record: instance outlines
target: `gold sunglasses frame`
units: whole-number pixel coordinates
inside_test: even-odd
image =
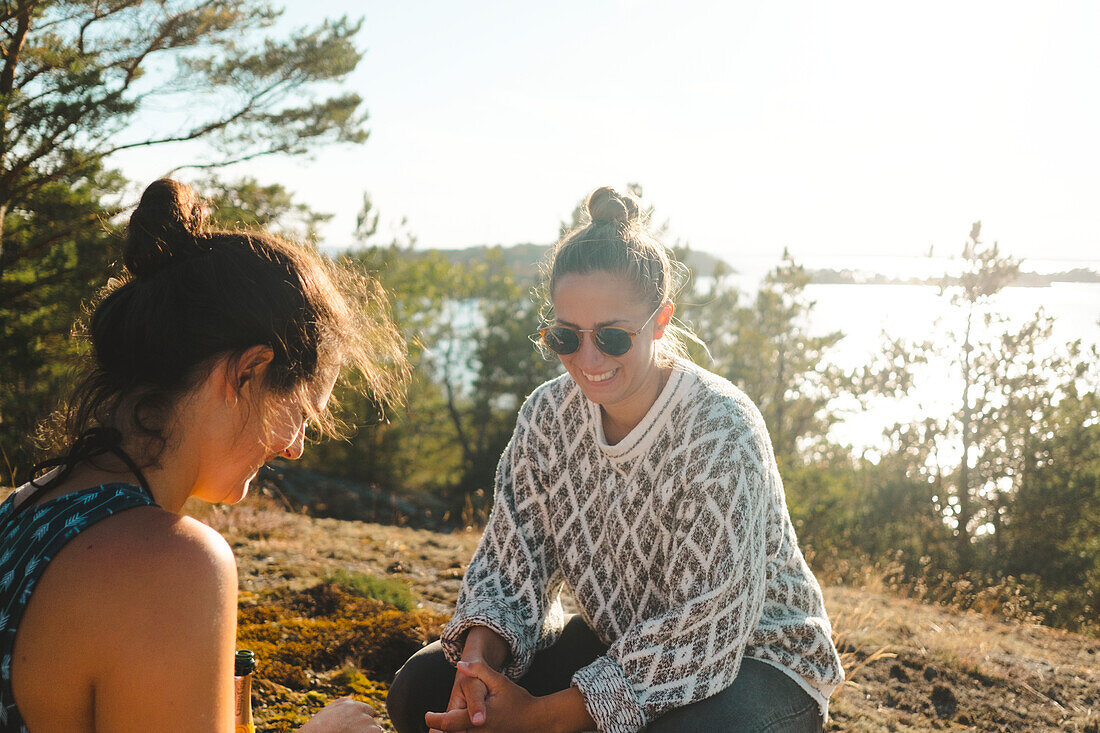
[[[618,326],[606,326],[596,329],[580,329],[565,325],[557,324],[548,325],[541,328],[529,335],[529,339],[537,345],[541,342],[550,352],[558,356],[566,356],[574,354],[581,349],[584,339],[584,334],[592,334],[595,346],[602,353],[613,358],[625,356],[633,347],[634,338],[643,330],[664,307],[666,302],[658,306],[638,329],[634,330]],[[611,354],[601,348],[595,334],[607,329],[623,331],[629,335],[630,343],[626,351],[619,354]],[[546,335],[549,331],[560,328],[565,329],[578,334],[578,344],[575,350],[565,353],[559,352],[553,349],[546,340]]]

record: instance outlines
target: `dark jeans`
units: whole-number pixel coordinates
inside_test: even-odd
[[[668,733],[704,731],[750,733],[818,733],[823,729],[818,704],[791,678],[771,665],[744,657],[738,675],[730,686],[714,696],[668,712],[645,728],[649,733]],[[422,733],[428,730],[424,722],[425,711],[446,711],[456,672],[446,660],[440,642],[435,642],[419,651],[400,669],[389,690],[386,707],[398,733]],[[567,689],[575,671],[595,660],[607,650],[578,614],[569,618],[561,636],[555,644],[537,653],[527,674],[516,682],[534,695],[540,696]]]

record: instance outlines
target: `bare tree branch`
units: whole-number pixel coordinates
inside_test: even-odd
[[[15,70],[19,61],[19,55],[30,27],[30,16],[34,5],[34,1],[22,0],[18,4],[16,10],[17,27],[5,52],[3,69],[0,73],[0,94],[10,94],[14,86]]]

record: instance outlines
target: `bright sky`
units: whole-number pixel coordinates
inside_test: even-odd
[[[367,56],[348,84],[364,97],[372,120],[366,145],[321,151],[312,161],[265,161],[239,170],[289,187],[314,208],[337,215],[324,234],[326,245],[348,244],[363,192],[369,191],[387,222],[406,216],[422,247],[550,241],[579,198],[598,185],[639,181],[674,235],[735,262],[738,254],[775,254],[787,246],[800,258],[834,254],[923,254],[934,244],[938,255],[957,252],[975,219],[983,220],[983,235],[1019,257],[1100,259],[1100,2],[843,2],[575,0],[539,3],[348,0],[293,0],[287,19],[304,24],[345,13],[367,19],[359,41]],[[131,177],[146,180],[169,168],[150,153],[120,161]]]

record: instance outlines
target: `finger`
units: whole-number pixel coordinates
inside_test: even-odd
[[[465,692],[463,688],[463,684],[467,678],[457,675],[452,689],[446,710],[450,710],[461,707],[466,707]]]
[[[486,716],[486,701],[484,696],[476,694],[468,698],[468,711],[471,722],[475,725],[481,725],[485,722]]]
[[[372,717],[377,716],[377,713],[373,707],[367,703],[350,697],[342,697],[335,701],[345,706],[353,706],[361,713],[368,714]]]
[[[471,721],[475,725],[481,725],[485,723],[487,712],[487,700],[489,693],[488,687],[479,679],[471,677],[465,678],[464,695]]]
[[[467,710],[463,709],[439,713],[429,712],[425,714],[425,722],[428,727],[451,733],[458,731],[463,731],[473,727]]]
[[[367,703],[345,696],[335,700],[330,704],[333,706],[339,706],[343,708],[348,708],[354,711],[354,714],[370,718],[373,725],[377,713],[373,707]]]
[[[465,698],[478,697],[484,698],[490,694],[488,685],[479,678],[472,676],[462,676],[463,686],[463,693]]]
[[[331,701],[330,705],[352,706],[365,708],[371,712],[371,714],[377,714],[372,707],[372,706],[365,702],[361,701],[349,696],[342,696]]]
[[[465,662],[461,661],[456,665],[459,672],[469,677],[475,678],[483,682],[489,692],[499,689],[501,682],[507,678],[484,662]]]

